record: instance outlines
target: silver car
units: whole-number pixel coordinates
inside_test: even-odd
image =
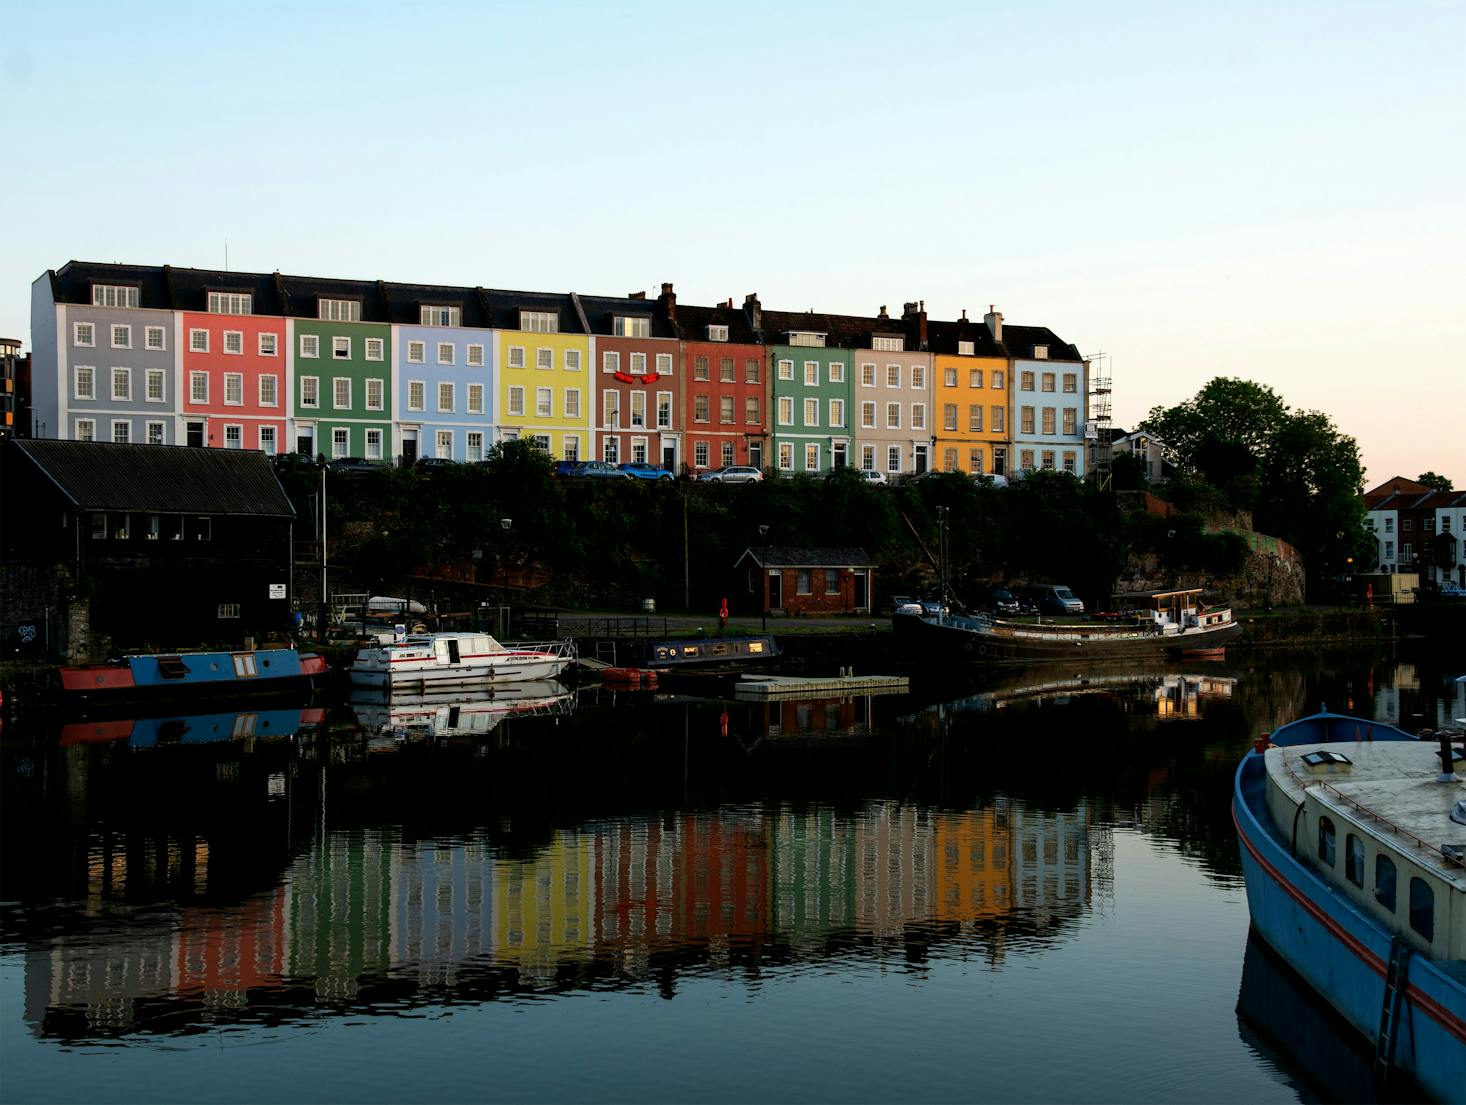
[[[763,481],[764,477],[761,469],[751,466],[726,466],[702,474],[698,477],[701,482],[743,483]]]

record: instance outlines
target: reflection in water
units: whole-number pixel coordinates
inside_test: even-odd
[[[393,693],[384,689],[353,688],[349,700],[357,721],[364,730],[399,740],[483,736],[509,717],[569,715],[575,708],[575,694],[556,680],[520,682],[474,692],[458,690],[419,694]]]

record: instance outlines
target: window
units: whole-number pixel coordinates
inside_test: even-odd
[[[866,471],[871,471],[875,470],[875,447],[872,445],[863,445],[861,455],[861,468]]]
[[[799,347],[824,347],[826,343],[826,335],[822,333],[804,332],[797,332],[791,331],[789,335],[789,345]]]
[[[245,293],[209,292],[207,301],[209,313],[232,315],[252,315],[252,294]]]
[[[1434,919],[1434,895],[1431,887],[1425,880],[1412,875],[1409,886],[1409,926],[1426,941],[1433,941]]]
[[[318,318],[322,320],[341,322],[355,322],[360,321],[361,311],[361,304],[359,300],[342,299],[318,297]]]
[[[1056,381],[1055,373],[1047,372],[1042,374],[1041,379],[1041,391],[1051,393],[1055,391]]]
[[[135,308],[139,306],[140,289],[135,286],[127,286],[96,284],[92,285],[92,305],[98,306]]]
[[[461,308],[454,306],[428,305],[420,305],[420,324],[425,326],[456,327],[461,325]]]
[[[1320,862],[1331,869],[1335,863],[1335,825],[1329,817],[1320,817],[1318,823],[1318,833],[1317,856]]]
[[[473,462],[484,460],[484,434],[479,431],[466,431],[466,460]]]
[[[1405,518],[1401,520],[1401,533],[1408,533],[1413,531],[1413,520],[1410,518]]]
[[[778,400],[778,421],[780,425],[793,425],[794,419],[793,397],[781,396]]]
[[[872,363],[863,363],[861,366],[861,384],[865,387],[876,387],[876,365]]]
[[[239,373],[225,373],[223,378],[224,382],[224,393],[223,400],[226,405],[243,405],[243,375]]]
[[[550,311],[539,311],[521,310],[519,330],[528,332],[547,333],[558,332],[558,313]]]
[[[1394,531],[1394,517],[1386,517],[1384,521],[1384,532],[1391,535]]]
[[[655,361],[655,370],[658,375],[670,375],[672,371],[672,355],[668,353],[657,353]]]
[[[846,365],[842,362],[837,361],[828,363],[828,382],[844,384],[846,376]]]
[[[313,359],[319,357],[319,336],[311,334],[301,334],[299,345],[299,355],[303,358]]]
[[[876,351],[902,351],[905,345],[902,338],[890,336],[875,336],[872,342],[872,349]]]
[[[1393,541],[1387,541],[1385,544],[1385,554],[1384,559],[1387,561],[1393,561],[1395,558],[1395,547]]]
[[[618,428],[620,420],[620,394],[614,391],[603,391],[603,409],[602,413],[603,425],[610,428]]]
[[[804,400],[803,407],[803,425],[807,427],[819,425],[819,400],[816,398],[809,398]]]
[[[553,368],[553,349],[545,347],[539,347],[536,351],[536,368],[542,370],[549,370]]]
[[[95,370],[93,366],[77,365],[74,368],[74,389],[76,398],[90,400],[95,398]]]
[[[131,397],[131,370],[124,367],[113,367],[111,373],[111,397],[113,401],[129,401]]]
[[[980,369],[972,369],[969,373],[969,388],[974,389],[979,389],[983,388],[983,371]]]
[[[437,345],[437,363],[441,365],[452,365],[454,362],[454,346],[449,342],[439,342]]]
[[[1351,833],[1346,836],[1345,875],[1349,882],[1358,887],[1363,887],[1364,881],[1364,872],[1365,850],[1362,842],[1357,835]]]
[[[887,465],[887,472],[897,473],[901,471],[901,450],[900,446],[888,446]]]
[[[722,342],[728,341],[729,333],[729,327],[725,325],[714,325],[710,324],[707,328],[707,337],[709,341]]]
[[[1044,407],[1042,410],[1042,422],[1041,420],[1042,432],[1045,435],[1053,435],[1056,431],[1055,408],[1051,407]]]
[[[876,426],[876,403],[873,401],[863,401],[861,405],[861,428],[874,429]]]
[[[926,387],[925,379],[926,379],[925,365],[912,365],[911,376],[912,374],[912,388],[920,390]]]
[[[646,338],[650,336],[650,319],[642,317],[614,316],[613,334],[619,337]]]
[[[407,386],[407,410],[411,412],[422,412],[425,407],[425,382],[421,380],[410,380]]]
[[[1005,429],[1005,425],[1006,407],[999,405],[990,408],[990,415],[991,431],[995,433],[1002,433]]]
[[[984,464],[985,460],[983,449],[969,449],[969,471],[975,474],[982,474],[985,470]]]
[[[954,368],[945,368],[943,374],[943,382],[945,387],[957,387],[957,370]]]
[[[161,369],[147,369],[145,380],[145,399],[149,402],[165,402],[165,371]]]
[[[131,439],[131,422],[126,420],[114,420],[111,424],[113,443],[130,443]]]
[[[706,423],[710,421],[710,404],[709,397],[704,394],[699,394],[694,397],[694,422],[701,423]]]
[[[709,444],[705,441],[697,441],[694,445],[694,466],[701,468],[706,468],[709,464]]]
[[[131,325],[113,324],[110,329],[112,348],[131,348]]]
[[[720,382],[727,383],[736,383],[736,371],[734,358],[729,357],[724,357],[720,359]]]
[[[1065,373],[1063,379],[1063,391],[1066,393],[1077,393],[1077,375],[1074,373]]]
[[[209,377],[205,372],[193,371],[189,373],[190,383],[190,402],[194,404],[205,404],[209,402]]]
[[[581,394],[580,389],[565,389],[564,396],[564,418],[577,419],[581,417]]]
[[[828,426],[832,428],[845,428],[845,401],[841,399],[830,399],[829,406]]]
[[[1035,431],[1035,411],[1033,407],[1029,406],[1025,406],[1020,409],[1020,432],[1024,434],[1033,434]]]
[[[95,329],[93,323],[76,322],[73,328],[73,342],[76,347],[95,347]]]
[[[1023,371],[1020,376],[1020,390],[1033,392],[1035,384],[1035,373],[1032,371]]]
[[[579,350],[573,349],[566,349],[564,359],[564,366],[565,370],[574,371],[579,371],[581,367],[581,354]]]
[[[891,429],[899,429],[901,426],[901,408],[899,403],[891,402],[886,405],[886,428]]]
[[[536,389],[537,402],[536,407],[538,417],[550,417],[552,413],[552,390],[548,387],[540,387]],[[644,425],[644,406],[645,398],[644,393],[635,393],[632,397],[632,425]],[[641,399],[640,421],[637,421],[638,413],[637,399]]]
[[[364,343],[364,351],[365,359],[369,361],[384,361],[384,338],[365,338]]]
[[[275,333],[259,333],[258,338],[258,355],[263,356],[268,356],[272,357],[277,355],[278,337]]]
[[[339,427],[332,430],[332,458],[337,459],[347,456],[349,452],[349,430]]]
[[[898,364],[888,364],[886,367],[886,388],[897,388],[901,387],[902,379],[901,366]]]
[[[968,420],[970,432],[982,432],[983,428],[983,407],[979,404],[970,404],[968,407]]]
[[[1034,345],[1033,352],[1034,359],[1039,360],[1047,359],[1048,355],[1048,347],[1045,345]]]
[[[806,443],[805,447],[804,462],[804,467],[806,471],[817,471],[820,467],[820,446],[816,443]]]
[[[334,336],[332,340],[332,351],[334,359],[349,359],[351,356],[351,338],[346,336]]]
[[[370,378],[365,381],[365,406],[366,410],[380,411],[384,410],[384,399],[385,393],[384,380],[380,378]]]
[[[990,388],[1001,390],[1005,387],[1003,370],[997,369],[993,369],[991,373]]]
[[[954,472],[958,470],[957,465],[957,449],[953,447],[944,448],[943,460],[944,458],[944,470],[948,472]]]
[[[95,419],[77,419],[75,423],[74,440],[90,442],[95,440]]]
[[[745,412],[744,419],[746,424],[759,424],[761,420],[760,398],[755,396],[747,396],[745,399]]]
[[[277,451],[276,426],[261,425],[258,431],[259,449],[267,455],[275,455]]]
[[[971,341],[958,341],[958,354],[969,356],[975,354],[975,342]]]
[[[319,404],[319,378],[315,376],[300,377],[300,405],[304,408],[317,408]]]
[[[648,443],[646,437],[635,437],[631,438],[630,461],[637,463],[646,463],[648,458]]]
[[[243,426],[238,424],[225,424],[224,429],[224,448],[229,449],[243,449]]]
[[[365,455],[367,459],[380,460],[383,456],[383,430],[374,428],[367,428],[364,433],[365,447]]]
[[[221,603],[217,605],[217,618],[223,620],[238,619],[241,615],[241,608],[239,603]]]
[[[426,342],[414,340],[408,342],[407,359],[409,363],[420,364],[425,363],[425,354]]]
[[[189,329],[189,350],[193,353],[208,353],[210,348],[209,331],[202,329]]]
[[[615,373],[620,371],[620,354],[616,351],[605,351],[603,354],[603,372]]]
[[[1396,908],[1396,868],[1392,860],[1384,855],[1376,855],[1374,877],[1374,896],[1377,902],[1392,914]]]
[[[1068,473],[1073,474],[1077,474],[1077,460],[1075,452],[1066,450],[1063,454],[1063,470]]]
[[[440,430],[435,433],[434,439],[435,443],[435,456],[442,459],[452,459],[453,453],[453,432],[449,430]]]
[[[243,355],[243,333],[239,331],[223,331],[223,353],[230,355]]]
[[[1044,450],[1041,454],[1040,465],[1043,470],[1048,471],[1053,471],[1055,467],[1055,452],[1052,450]]]
[[[1077,423],[1077,411],[1072,408],[1066,408],[1063,412],[1063,434],[1072,436],[1076,433]]]
[[[508,396],[508,413],[512,416],[523,416],[525,409],[525,390],[523,386],[516,385],[509,387]]]
[[[693,377],[694,381],[710,381],[710,359],[706,356],[697,356],[694,361],[694,372]]]
[[[165,424],[160,421],[148,421],[145,425],[145,440],[148,445],[161,445],[165,443]]]
[[[606,463],[614,465],[619,463],[619,439],[613,436],[608,436],[603,441],[603,459]]]
[[[454,409],[455,399],[455,385],[451,382],[439,382],[437,389],[437,411],[450,414]]]
[[[485,364],[485,347],[481,344],[468,344],[466,354],[466,364],[471,367],[483,367]]]
[[[671,427],[672,398],[672,392],[657,392],[657,426],[664,429]]]
[[[483,414],[485,409],[485,388],[483,384],[469,383],[466,387],[466,409],[468,414]]]
[[[721,463],[725,466],[730,466],[735,463],[734,448],[733,443],[724,441],[720,446]]]
[[[915,430],[926,429],[926,417],[925,419],[926,405],[923,403],[914,403],[911,409],[911,428]]]
[[[722,396],[720,399],[720,424],[732,424],[735,420],[735,405],[733,396]]]
[[[574,461],[579,459],[579,437],[576,435],[566,435],[563,440],[564,444],[563,449],[563,458],[566,460]]]
[[[350,378],[344,377],[334,377],[333,382],[333,405],[335,409],[349,409],[352,404],[352,382]]]
[[[826,595],[839,595],[841,592],[839,573],[837,569],[830,568],[825,570],[824,591]]]
[[[942,410],[942,427],[945,432],[955,432],[957,429],[957,422],[958,416],[956,404],[944,404]]]
[[[777,378],[782,381],[792,381],[794,377],[792,360],[782,359],[778,361],[777,370]]]

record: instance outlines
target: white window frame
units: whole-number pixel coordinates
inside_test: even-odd
[[[374,427],[369,427],[364,430],[364,455],[367,460],[383,460],[383,429]]]
[[[436,409],[438,413],[453,413],[456,405],[456,388],[453,381],[439,381],[436,390]]]
[[[784,426],[792,426],[794,422],[794,415],[793,398],[789,396],[779,396],[777,414],[778,424]]]
[[[467,430],[466,436],[465,459],[470,462],[482,461],[484,457],[484,433],[480,431]]]
[[[420,309],[420,325],[442,327],[461,327],[461,307],[448,305],[421,304]]]
[[[279,405],[279,379],[276,374],[260,374],[257,382],[258,398],[258,406],[272,408]]]
[[[110,375],[110,397],[112,402],[130,402],[132,394],[132,373],[130,368],[119,366],[113,366]],[[119,382],[123,385],[119,389]]]
[[[671,353],[657,353],[655,360],[655,371],[658,376],[666,376],[672,374],[673,364],[673,359]]]
[[[794,378],[794,363],[792,359],[779,359],[777,365],[778,380],[792,382]]]
[[[87,365],[73,365],[73,392],[76,399],[96,401],[96,371],[95,366]],[[84,389],[82,385],[83,375],[85,372],[88,384]]]
[[[210,378],[208,372],[195,370],[189,372],[189,404],[194,405],[205,405],[209,403],[210,386]]]
[[[485,384],[471,382],[466,384],[466,414],[485,414]]]
[[[828,400],[828,418],[827,425],[833,429],[845,427],[845,400],[841,398],[833,398]]]
[[[166,402],[166,370],[159,368],[150,368],[145,370],[145,380],[144,401],[154,403],[161,403]],[[157,395],[153,395],[155,382]]]
[[[434,454],[437,458],[452,460],[454,451],[454,432],[450,429],[439,429],[434,431]]]
[[[554,363],[553,349],[549,347],[536,347],[536,370],[552,370]]]
[[[558,333],[558,313],[553,311],[544,311],[522,309],[520,311],[520,324],[518,329],[523,332],[546,333]]]
[[[243,316],[252,315],[252,294],[233,292],[209,292],[207,299],[208,313],[213,314]]]
[[[151,351],[166,351],[166,327],[149,325],[144,327],[144,349]]]
[[[96,420],[92,418],[76,418],[74,422],[73,440],[92,442],[96,441]]]
[[[359,322],[361,315],[361,300],[318,297],[318,311],[317,316],[318,320],[341,322]]]
[[[352,381],[350,377],[338,376],[332,378],[333,410],[348,410],[352,408]],[[345,403],[341,402],[344,386]]]
[[[313,334],[301,334],[299,344],[299,357],[307,359],[319,359],[319,335]]]
[[[132,443],[132,424],[131,419],[113,419],[110,426],[111,432],[109,440],[114,443]]]
[[[523,417],[525,408],[525,389],[523,385],[511,385],[508,389],[506,415],[513,417]]]
[[[222,352],[227,355],[243,356],[243,332],[234,330],[223,330]]]
[[[140,301],[140,289],[133,285],[92,284],[92,306],[138,308]]]
[[[602,369],[603,373],[614,373],[620,371],[620,355],[619,351],[608,350],[603,352],[603,364]]]
[[[803,400],[802,419],[802,426],[807,427],[816,427],[820,426],[819,417],[819,401],[817,397],[810,397]]]
[[[803,381],[805,386],[818,386],[819,382],[819,361],[805,361],[803,364]]]
[[[300,407],[304,409],[320,409],[320,377],[313,375],[299,377],[300,387]],[[312,393],[309,397],[306,392]]]
[[[352,355],[352,340],[350,336],[344,335],[332,335],[332,360],[350,360]]]
[[[423,412],[425,408],[425,393],[426,381],[421,379],[407,380],[406,403],[406,411],[411,412]]]
[[[367,337],[364,341],[364,359],[368,361],[383,361],[385,357],[385,343],[383,338]]]
[[[821,459],[821,446],[815,442],[806,442],[804,452],[804,467],[806,471],[820,471]]]
[[[385,393],[386,381],[382,378],[367,378],[364,382],[364,401],[366,410],[381,411],[385,409]]]
[[[210,352],[210,333],[207,329],[199,328],[191,328],[189,332],[189,353],[206,353]]]
[[[630,316],[619,316],[614,316],[613,329],[614,335],[618,337],[635,338],[650,338],[650,319],[646,317]]]
[[[145,443],[158,445],[166,444],[166,425],[164,421],[150,420],[145,423]]]
[[[453,365],[455,362],[455,348],[452,342],[438,342],[436,345],[436,356],[438,365]]]
[[[278,334],[271,332],[260,332],[257,339],[257,352],[259,356],[274,357],[278,355]]]
[[[721,325],[709,324],[707,328],[707,340],[714,342],[727,342],[729,339],[729,327],[726,325]]]
[[[581,368],[581,351],[578,349],[565,349],[564,369],[568,371],[579,371]]]
[[[228,372],[223,374],[223,405],[236,406],[242,406],[244,401],[243,373]],[[235,396],[231,399],[231,392]]]
[[[349,455],[349,429],[345,427],[333,427],[331,433],[331,451],[332,459],[340,459]]]
[[[525,347],[510,345],[507,351],[507,368],[525,368]]]
[[[95,340],[96,326],[94,322],[78,321],[73,323],[73,346],[83,348],[95,348]]]
[[[577,419],[581,417],[581,390],[577,388],[565,388],[563,395],[563,403],[564,417],[568,419]]]
[[[485,346],[480,343],[472,343],[467,345],[466,352],[466,364],[470,367],[485,367]]]
[[[426,345],[425,341],[419,340],[410,340],[407,344],[407,362],[411,364],[425,364],[425,353]]]
[[[244,446],[243,424],[230,423],[223,426],[222,439],[224,449],[242,450]],[[230,444],[232,439],[234,443]]]

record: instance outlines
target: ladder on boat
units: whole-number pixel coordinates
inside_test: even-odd
[[[1380,1021],[1373,1067],[1373,1079],[1377,1087],[1384,1088],[1395,1065],[1395,1057],[1408,983],[1409,962],[1414,949],[1407,940],[1397,934],[1392,941],[1384,987]]]

